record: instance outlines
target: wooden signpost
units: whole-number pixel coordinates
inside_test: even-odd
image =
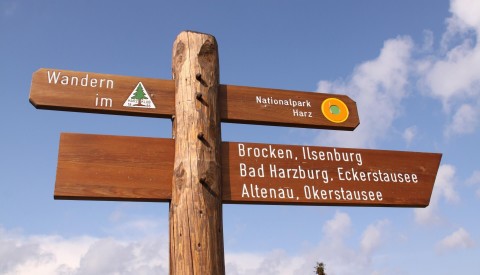
[[[229,122],[339,130],[354,130],[360,122],[355,102],[346,96],[227,85],[219,84],[218,52],[215,38],[209,35],[184,31],[175,40],[172,57],[173,81],[51,69],[41,69],[34,73],[29,100],[36,108],[58,110],[171,118],[173,122],[173,139],[76,134],[61,133],[54,197],[58,199],[117,200],[142,201],[164,201],[170,203],[170,274],[225,274],[223,247],[222,203],[276,204],[423,207],[428,206],[442,154],[309,146],[221,142],[220,122]]]

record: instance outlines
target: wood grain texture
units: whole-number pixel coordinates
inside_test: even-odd
[[[427,153],[326,147],[224,142],[222,148],[222,161],[223,203],[230,203],[309,205],[378,206],[414,207],[427,207],[429,203],[442,155],[437,153]],[[248,148],[252,149],[247,157]]]
[[[172,65],[175,84],[175,118],[173,122],[175,141],[175,156],[173,172],[172,197],[170,208],[170,274],[180,275],[207,274],[216,275],[225,273],[223,243],[221,165],[220,152],[221,148],[220,119],[218,104],[219,71],[218,52],[216,40],[213,36],[191,32],[181,32],[174,43]]]
[[[175,114],[174,104],[175,84],[173,80],[167,80],[72,71],[53,69],[41,69],[33,74],[30,95],[30,101],[36,108],[43,109],[110,114],[170,118]],[[220,85],[218,92],[218,107],[220,111],[221,121],[238,123],[295,127],[343,130],[353,130],[360,124],[356,103],[347,96],[343,95],[310,92],[292,91],[275,89],[228,85]],[[348,107],[350,115],[347,120],[341,123],[335,123],[327,120],[321,111],[321,106],[324,100],[332,97],[337,98],[343,101]],[[122,106],[139,82],[143,83],[156,107],[157,108],[135,108]],[[276,104],[263,104],[258,102],[259,98],[266,100],[303,103],[309,102],[307,106],[295,106]],[[113,89],[107,88],[105,83],[99,88],[101,79],[114,81]],[[54,71],[58,77],[56,83],[51,82]],[[63,76],[70,80],[69,84],[62,84]],[[72,85],[72,77],[76,77],[78,81],[77,85]],[[90,82],[85,81],[85,86],[80,85],[87,75]],[[96,80],[95,87],[90,86],[92,79]]]
[[[56,181],[54,196],[57,199],[120,200],[139,201],[169,201],[171,197],[171,179],[173,175],[174,140],[137,137],[121,137],[115,136],[62,133],[60,139]]]
[[[423,207],[429,204],[442,154],[431,153],[322,147],[230,142],[222,142],[222,203],[249,204],[322,205],[367,206]],[[141,201],[170,201],[172,196],[171,192],[174,161],[174,142],[168,139],[71,134],[61,134],[55,194],[56,199],[126,200]],[[379,179],[378,171],[389,174],[394,173],[397,177],[396,181],[387,182]],[[382,192],[382,200],[362,197],[362,191]],[[400,182],[398,175],[416,175],[418,182]],[[318,178],[310,179],[308,173],[315,170],[326,171],[328,183],[320,173]],[[324,160],[312,160],[314,152],[325,152]],[[252,148],[250,157],[238,153],[240,143],[246,151]],[[286,196],[282,198],[279,190],[292,190],[293,198]],[[360,193],[360,199],[348,199],[348,191]],[[280,158],[280,152],[292,151],[292,158]],[[352,157],[347,161],[334,159],[346,153]],[[263,151],[268,158],[253,155]],[[290,169],[290,178],[281,174]],[[273,187],[276,197],[271,196],[270,191]],[[259,175],[259,169],[263,165],[263,175]],[[246,170],[241,172],[241,164],[245,165]],[[257,175],[251,177],[252,167]],[[270,165],[275,165],[275,170],[271,169]],[[355,179],[352,169],[357,173]],[[310,191],[310,197],[304,191]],[[271,158],[273,153],[277,158]]]
[[[221,115],[222,121],[226,122],[295,127],[340,130],[347,130],[352,131],[360,124],[360,120],[355,102],[346,95],[341,95],[321,93],[283,90],[278,89],[262,88],[228,85],[221,85],[220,90]],[[347,120],[341,123],[337,123],[330,121],[322,114],[321,107],[324,100],[332,97],[342,100],[347,106],[350,113]],[[291,100],[297,103],[309,103],[302,106],[296,106],[281,104],[265,104],[259,103],[263,100],[267,100],[280,102],[290,104]]]
[[[29,99],[36,108],[41,109],[110,114],[167,118],[171,117],[174,112],[174,83],[170,80],[115,75],[42,68],[37,71],[33,74]],[[156,108],[135,108],[122,106],[134,90],[139,82],[143,84]]]

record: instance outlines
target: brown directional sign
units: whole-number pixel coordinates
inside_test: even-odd
[[[231,142],[222,142],[222,169],[223,203],[310,205],[388,206],[423,207],[428,206],[442,154],[377,150],[247,143]],[[55,191],[55,197],[61,199],[132,200],[168,201],[171,197],[171,182],[173,170],[174,141],[168,139],[72,134],[63,133],[61,137]]]
[[[113,114],[131,115],[155,117],[171,117],[174,112],[174,83],[170,80],[162,80],[156,79],[81,72],[52,69],[40,69],[33,74],[30,95],[30,102],[37,108],[70,111]]]
[[[250,87],[227,85],[221,85],[219,96],[220,109],[222,121],[242,123],[313,128],[344,130],[354,130],[359,124],[359,118],[355,102],[347,96],[307,92],[290,91],[282,90]]]
[[[54,194],[55,198],[68,199],[113,200],[146,201],[167,201],[171,198],[174,154],[174,141],[170,139],[160,139],[152,138],[96,135],[76,134],[66,134],[61,134],[57,169],[56,182]]]
[[[41,69],[33,74],[30,96],[30,101],[36,108],[43,109],[142,116],[170,118],[174,113],[174,96],[175,86],[174,81],[157,79],[71,71],[54,69]],[[219,94],[219,105],[222,122],[228,122],[326,129],[353,130],[360,124],[356,104],[349,96],[307,92],[289,91],[283,90],[226,85],[220,85]]]
[[[377,150],[339,148],[331,147],[301,146],[228,142],[222,147],[223,181],[223,201],[230,203],[329,205],[376,206],[399,206],[422,207],[428,206],[442,154]]]

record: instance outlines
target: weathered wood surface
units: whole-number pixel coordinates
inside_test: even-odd
[[[172,59],[173,77],[175,81],[175,116],[173,124],[175,143],[175,151],[174,170],[172,189],[172,199],[170,205],[170,274],[181,275],[205,274],[218,275],[225,275],[223,241],[221,167],[221,146],[220,117],[218,105],[219,72],[218,49],[214,36],[191,32],[181,32],[174,43]]]
[[[168,80],[94,73],[42,68],[37,71],[33,74],[30,93],[30,101],[36,108],[43,109],[109,114],[155,117],[170,118],[174,112],[174,81]],[[139,82],[143,84],[156,108],[127,107],[123,106],[125,102],[134,90]]]
[[[220,92],[221,113],[222,121],[249,124],[269,125],[338,130],[354,130],[360,123],[356,103],[346,95],[328,94],[324,93],[306,92],[264,88],[228,85],[221,85]],[[348,108],[349,112],[348,118],[344,122],[338,123],[330,121],[324,116],[321,110],[322,103],[329,98],[337,98],[343,101]]]
[[[174,140],[138,137],[124,137],[101,135],[96,135],[61,133],[54,195],[56,199],[122,200],[137,201],[169,201],[171,197],[171,181],[173,174]]]
[[[175,81],[158,79],[83,72],[53,69],[40,69],[33,74],[30,95],[30,101],[36,108],[69,111],[154,117],[171,118],[175,112],[174,105]],[[324,129],[353,130],[360,124],[356,103],[346,95],[293,91],[275,89],[228,85],[220,85],[218,92],[219,96],[218,105],[220,112],[221,121],[226,122]],[[349,113],[348,119],[341,123],[329,121],[321,111],[322,102],[331,97],[341,99],[348,107]],[[123,106],[139,82],[143,84],[156,108],[135,108]]]
[[[227,142],[222,142],[222,203],[310,205],[377,206],[422,207],[428,206],[442,154],[429,153],[305,146]],[[154,201],[169,201],[171,197],[171,177],[173,169],[174,142],[168,139],[88,135],[76,134],[62,134],[55,191],[56,198],[67,199],[123,200]],[[395,175],[396,181],[385,182],[384,173]],[[342,157],[349,156],[348,161],[335,159]],[[308,177],[313,170],[315,174],[314,180]],[[405,182],[408,173],[410,182]],[[403,183],[399,178],[398,174],[402,175]],[[381,193],[380,201],[377,192]],[[290,191],[293,198],[289,197]]]
[[[429,203],[442,155],[437,153],[427,153],[326,147],[224,142],[222,148],[223,203],[279,204],[302,205],[384,206],[413,207],[427,207]]]

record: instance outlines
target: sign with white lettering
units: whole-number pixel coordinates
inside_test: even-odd
[[[442,154],[411,152],[306,146],[280,145],[229,142],[222,147],[223,200],[227,203],[284,204],[317,205],[385,206],[397,206],[424,207],[428,206]]]
[[[311,128],[333,129],[340,130],[354,130],[359,124],[359,118],[355,101],[344,95],[336,95],[320,93],[293,91],[228,85],[224,85],[220,87],[219,99],[221,116],[223,121],[257,124]]]
[[[53,69],[41,69],[33,74],[30,96],[30,102],[37,108],[70,111],[171,118],[174,113],[174,99],[175,83],[171,80],[156,79],[81,72]],[[229,85],[219,85],[219,104],[221,120],[227,122],[326,129],[353,130],[359,125],[359,118],[355,102],[347,96],[308,92],[291,91]]]
[[[160,117],[169,118],[174,112],[174,83],[169,80],[112,75],[52,69],[41,69],[33,74],[30,96],[30,101],[36,108],[97,113]]]
[[[222,169],[223,203],[230,203],[313,205],[386,206],[424,207],[428,206],[442,154],[359,149],[227,142],[222,142]],[[171,178],[173,171],[174,141],[168,139],[72,134],[63,133],[61,137],[55,191],[55,197],[67,199],[124,200],[137,200],[141,198],[156,201],[168,201],[171,197]],[[146,150],[128,149],[133,145]]]

